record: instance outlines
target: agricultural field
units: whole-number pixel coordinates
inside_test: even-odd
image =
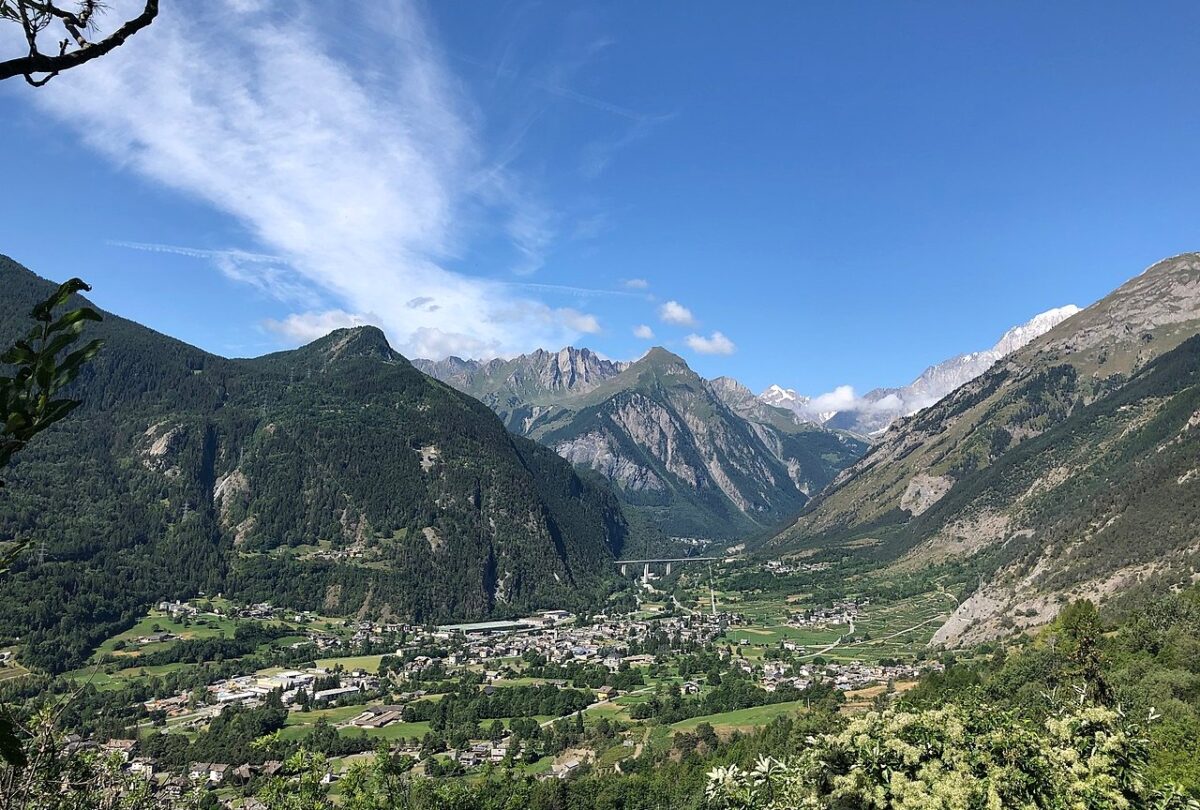
[[[10,656],[7,660],[0,664],[0,682],[25,676],[30,672],[15,659],[15,649],[0,649],[0,653],[6,653]]]
[[[956,599],[947,591],[931,590],[917,595],[899,599],[847,595],[824,585],[817,574],[804,588],[758,588],[740,592],[730,589],[722,590],[719,583],[710,593],[708,581],[702,577],[680,580],[675,593],[681,603],[696,611],[709,612],[714,598],[718,609],[735,613],[746,621],[726,631],[724,642],[739,649],[742,656],[751,661],[761,660],[766,652],[787,642],[802,649],[796,651],[798,658],[843,662],[861,661],[867,663],[890,659],[909,660],[924,650],[936,630],[957,605]],[[832,621],[803,624],[795,620],[810,610],[829,609],[834,603],[860,602],[851,621]]]
[[[169,633],[181,640],[210,638],[225,635],[232,635],[237,625],[236,619],[207,615],[179,621],[164,612],[154,610],[131,628],[108,639],[97,650],[97,655],[109,654],[134,657],[144,653],[154,652],[170,646],[174,641],[138,645],[138,639],[157,633]]]
[[[378,673],[382,655],[368,655],[366,656],[349,656],[317,659],[316,664],[319,668],[328,669],[333,669],[339,666],[345,671],[362,671],[372,674]]]
[[[788,702],[754,707],[727,712],[690,718],[670,725],[671,731],[694,731],[696,727],[703,723],[708,723],[718,732],[738,730],[745,731],[760,727],[777,717],[800,712],[805,709],[804,701]]]

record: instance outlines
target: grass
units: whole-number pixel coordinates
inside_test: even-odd
[[[17,678],[29,674],[29,670],[24,667],[15,660],[15,658],[10,658],[7,663],[0,665],[0,682]],[[11,647],[7,649],[0,649],[0,652],[15,652]]]
[[[136,639],[152,634],[156,625],[164,632],[172,633],[183,639],[202,639],[225,635],[232,636],[237,624],[236,620],[224,617],[202,616],[189,620],[188,624],[173,619],[170,615],[154,610],[131,628],[110,638],[101,644],[97,651],[98,655],[112,654],[135,657],[143,652],[149,652],[168,647],[173,642],[167,642],[142,646],[136,645]],[[126,650],[116,651],[116,645],[123,641],[129,646]]]
[[[354,705],[303,712],[289,712],[281,735],[284,739],[293,740],[302,738],[322,719],[335,726],[341,726],[367,709],[367,705]],[[338,730],[343,736],[364,734],[368,737],[389,740],[395,740],[403,738],[422,737],[430,730],[429,722],[396,722],[382,728],[361,728],[353,726],[344,726]]]
[[[391,741],[404,738],[421,738],[431,730],[429,722],[422,721],[418,722],[397,722],[378,729],[361,729],[370,738],[382,739]],[[347,728],[341,730],[341,734],[357,734],[360,730]]]
[[[170,673],[184,670],[194,666],[194,664],[178,662],[168,664],[149,666],[135,666],[117,671],[112,677],[125,680],[146,676],[156,676],[160,677]]]
[[[320,668],[330,669],[339,664],[347,671],[360,670],[373,674],[378,673],[382,655],[370,655],[366,656],[352,656],[318,659],[315,664]]]
[[[804,707],[804,701],[789,702],[748,708],[722,713],[691,718],[671,725],[672,731],[693,731],[699,724],[707,722],[718,730],[748,730],[765,725],[776,717],[801,711]]]
[[[553,765],[554,757],[546,756],[530,764],[518,766],[517,770],[527,775],[535,775],[547,773],[550,771]]]
[[[937,628],[954,607],[954,601],[946,593],[933,591],[909,598],[888,602],[875,600],[863,606],[855,619],[853,639],[848,625],[819,628],[794,627],[786,624],[789,616],[808,607],[828,606],[829,600],[821,596],[819,586],[811,594],[797,594],[794,588],[776,592],[758,591],[741,594],[718,592],[723,605],[745,616],[749,624],[731,628],[725,633],[724,644],[741,647],[745,657],[755,661],[760,660],[768,649],[789,641],[801,646],[808,657],[836,641],[838,645],[820,655],[826,660],[845,662],[857,661],[874,662],[884,658],[911,659],[917,651],[925,647]]]

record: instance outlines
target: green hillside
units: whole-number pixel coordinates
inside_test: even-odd
[[[1051,619],[1068,599],[1086,597],[1103,602],[1149,588],[1166,588],[1189,580],[1200,567],[1200,476],[1195,459],[1200,458],[1200,303],[1196,294],[1200,257],[1189,254],[1158,264],[1101,301],[1068,320],[945,399],[900,424],[768,547],[775,553],[850,553],[904,570],[948,564],[974,591],[934,640],[937,644],[976,641]]]
[[[21,639],[23,661],[54,672],[74,666],[101,640],[129,624],[151,602],[217,592],[333,613],[425,620],[462,619],[589,603],[608,575],[608,563],[626,540],[627,530],[619,505],[605,486],[582,478],[551,451],[509,433],[484,405],[416,371],[373,327],[338,331],[301,349],[252,360],[222,359],[112,315],[88,332],[106,340],[106,348],[75,384],[82,408],[19,455],[0,494],[0,538],[34,542],[6,582],[6,597],[0,605],[0,646]],[[53,286],[0,256],[0,341],[6,344],[26,329],[25,315]]]

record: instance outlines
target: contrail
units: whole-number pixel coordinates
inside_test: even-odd
[[[149,252],[166,253],[196,258],[209,259],[228,257],[250,262],[277,264],[287,264],[286,260],[280,257],[267,254],[254,253],[237,249],[211,250],[164,244],[114,240],[110,240],[105,243],[112,246]]]
[[[572,293],[590,296],[610,296],[643,298],[647,294],[622,290],[615,290],[579,287],[566,285],[524,282],[511,282],[499,281],[501,285],[513,288]]]

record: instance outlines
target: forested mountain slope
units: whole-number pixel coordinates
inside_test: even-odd
[[[1064,600],[1078,595],[1105,600],[1135,587],[1166,586],[1192,579],[1200,562],[1200,276],[1200,255],[1186,254],[1158,263],[1107,297],[1064,322],[935,405],[899,424],[768,547],[779,553],[839,547],[905,567],[950,561],[961,563],[979,585],[934,640],[949,643],[975,640],[1051,618]]]
[[[33,550],[6,579],[0,603],[0,644],[20,637],[27,645],[22,660],[54,671],[75,664],[99,641],[154,600],[220,592],[336,614],[357,613],[425,620],[466,618],[585,603],[600,586],[628,531],[618,503],[603,483],[585,480],[551,451],[509,433],[486,406],[417,371],[372,327],[338,331],[303,348],[252,360],[222,359],[110,314],[88,334],[106,339],[106,346],[74,388],[85,405],[19,455],[0,494],[0,539],[33,538]],[[0,256],[0,342],[6,345],[27,329],[26,314],[53,286]]]

